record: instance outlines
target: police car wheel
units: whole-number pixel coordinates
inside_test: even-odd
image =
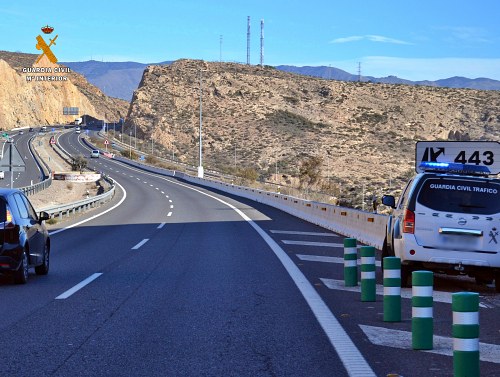
[[[495,275],[495,289],[497,293],[500,293],[500,272],[496,272]]]
[[[401,265],[401,287],[411,287],[411,278],[412,270],[410,266],[406,265]]]
[[[493,278],[486,277],[482,276],[478,275],[480,276],[475,276],[475,282],[480,285],[485,285],[492,284],[493,282]]]

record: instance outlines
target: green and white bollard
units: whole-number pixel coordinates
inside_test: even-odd
[[[357,286],[358,284],[357,254],[357,240],[353,238],[344,238],[344,280],[345,286]]]
[[[412,348],[416,350],[429,350],[433,349],[433,273],[429,271],[414,271],[412,274]]]
[[[371,246],[363,246],[360,248],[361,258],[361,302],[372,302],[376,301],[376,290],[375,267],[375,248]]]
[[[384,268],[383,277],[384,292],[383,305],[383,321],[388,322],[401,322],[401,260],[397,257],[386,257],[382,259]]]
[[[452,325],[453,345],[453,365],[455,377],[480,377],[479,334],[479,294],[471,292],[459,292],[452,295],[453,327]]]

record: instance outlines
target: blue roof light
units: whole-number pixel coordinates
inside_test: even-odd
[[[470,165],[457,163],[435,162],[422,162],[419,166],[420,169],[427,172],[439,172],[452,174],[475,175],[488,175],[492,173],[489,168],[483,165]]]

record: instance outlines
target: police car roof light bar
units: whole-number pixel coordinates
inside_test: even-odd
[[[437,162],[421,162],[419,168],[426,172],[436,172],[453,174],[472,175],[477,175],[486,176],[492,173],[485,165],[470,165],[457,163]]]

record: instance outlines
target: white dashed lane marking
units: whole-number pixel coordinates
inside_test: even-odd
[[[364,325],[360,325],[360,327],[370,341],[372,343],[376,345],[411,350],[412,338],[412,333],[408,331],[398,330]],[[422,351],[425,352],[434,353],[449,356],[453,356],[453,338],[443,336],[433,335],[433,349]],[[500,345],[483,343],[479,342],[479,348],[480,360],[500,364]]]
[[[310,255],[296,254],[296,255],[300,260],[305,261],[317,262],[330,263],[344,264],[344,258],[342,257],[322,256],[314,255]],[[377,267],[381,267],[381,263],[380,261],[376,261],[375,263]],[[362,264],[361,263],[359,259],[358,260],[358,265]]]
[[[143,240],[133,247],[132,246],[132,250],[136,250],[143,246],[143,245],[149,241],[149,239],[143,239]]]
[[[340,280],[324,278],[319,278],[327,288],[334,290],[340,290],[354,292],[361,292],[361,286],[350,287],[346,287],[344,281]],[[449,292],[433,290],[433,301],[442,303],[451,304],[452,302],[452,296],[453,292]],[[412,288],[401,288],[401,298],[412,299],[413,295],[412,292]],[[383,297],[384,291],[384,287],[380,284],[376,284],[376,294]],[[483,308],[491,308],[491,306],[484,303],[480,302],[479,306]]]
[[[66,299],[71,296],[75,293],[80,290],[84,287],[89,284],[103,274],[101,273],[95,273],[89,277],[76,285],[70,289],[66,291],[60,295],[56,297],[57,300],[64,299]]]
[[[284,244],[291,245],[309,246],[326,247],[335,247],[339,248],[344,246],[343,243],[335,243],[315,242],[300,241],[288,240],[281,240]]]
[[[316,232],[312,232],[292,231],[274,230],[270,230],[271,233],[276,234],[298,235],[312,236],[331,237],[338,237],[340,236],[332,233]]]

